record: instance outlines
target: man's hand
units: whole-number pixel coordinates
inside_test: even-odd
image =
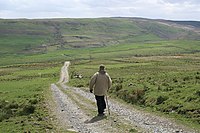
[[[93,91],[94,90],[90,89],[90,93],[93,93]]]

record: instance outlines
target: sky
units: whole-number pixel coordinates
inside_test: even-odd
[[[89,18],[110,17],[138,17],[156,19],[179,20],[191,20],[200,21],[200,0],[0,0],[0,18],[12,19],[17,18],[26,18],[30,19],[41,18]]]

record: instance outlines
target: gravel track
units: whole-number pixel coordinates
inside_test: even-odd
[[[58,120],[61,121],[67,124],[74,129],[78,132],[89,133],[102,133],[117,132],[115,131],[121,132],[120,130],[115,127],[117,126],[113,126],[113,120],[120,120],[125,123],[131,123],[129,124],[133,126],[133,129],[138,126],[138,129],[143,129],[139,131],[141,132],[151,133],[197,133],[199,132],[193,130],[177,124],[173,121],[163,117],[157,116],[153,114],[140,111],[128,105],[126,105],[115,100],[111,99],[108,100],[109,107],[111,112],[112,119],[110,123],[105,126],[105,120],[97,121],[99,122],[89,123],[84,123],[87,121],[92,118],[91,117],[91,116],[86,115],[82,109],[68,96],[62,91],[54,84],[52,84],[51,87],[53,94],[53,96],[61,113],[64,113],[64,117]],[[65,63],[61,70],[61,77],[59,82],[62,89],[66,90],[70,90],[72,94],[73,93],[93,102],[95,102],[95,99],[93,94],[85,91],[79,88],[73,87],[69,87],[64,84],[68,81],[68,70],[69,62],[65,62]],[[107,119],[111,119],[111,116],[110,118]]]
[[[85,123],[91,118],[87,116],[74,101],[73,101],[64,93],[54,84],[52,84],[51,87],[53,94],[54,97],[57,104],[57,108],[62,112],[63,116],[63,117],[59,119],[63,122],[61,123],[71,124],[66,126],[68,127],[71,126],[71,128],[75,129],[73,130],[77,132],[88,133],[106,133],[106,131],[104,131],[102,127],[99,126],[97,122],[95,123]]]
[[[134,125],[141,128],[145,130],[145,132],[164,133],[195,133],[195,131],[188,129],[182,125],[175,124],[175,122],[162,117],[156,116],[152,114],[137,110],[127,105],[125,105],[114,100],[108,100],[109,107],[111,111],[111,114],[114,113],[119,117],[122,119],[129,121]],[[70,89],[74,91],[74,93],[77,93],[82,96],[94,102],[95,102],[94,95],[83,90],[79,88],[71,87],[67,87],[67,86],[63,84],[62,87],[66,89]]]

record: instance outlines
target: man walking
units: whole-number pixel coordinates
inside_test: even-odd
[[[105,116],[104,111],[106,108],[105,95],[107,95],[107,92],[110,87],[111,87],[112,81],[108,73],[106,72],[105,67],[104,65],[100,65],[99,67],[99,71],[95,73],[92,77],[90,81],[89,87],[90,89],[90,91],[92,94],[94,89],[94,93],[97,104],[98,110],[98,116]]]

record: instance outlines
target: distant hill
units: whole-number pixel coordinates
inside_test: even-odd
[[[88,18],[86,19],[14,19],[10,20],[4,19],[0,19],[0,54],[3,55],[14,53],[36,53],[40,52],[53,51],[58,49],[71,48],[94,47],[99,47],[109,45],[129,43],[139,43],[160,41],[167,40],[200,40],[200,22],[196,21],[179,21],[161,20],[157,20],[141,18]]]
[[[200,22],[198,21],[172,21],[172,22],[182,25],[190,27],[197,28],[199,31],[200,27]]]

